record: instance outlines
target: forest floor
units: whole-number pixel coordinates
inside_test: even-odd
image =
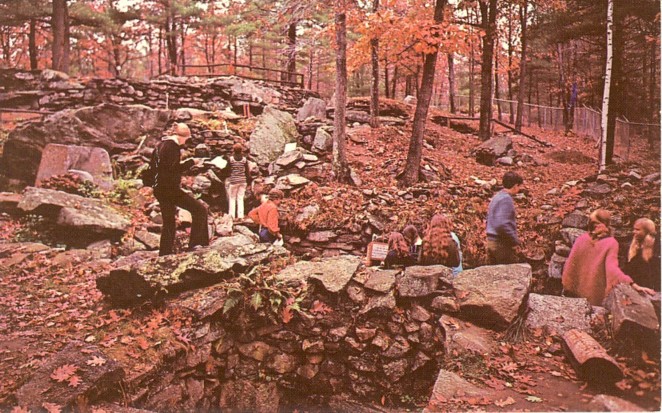
[[[0,256],[4,275],[0,279],[0,372],[0,410],[14,406],[14,394],[42,362],[74,339],[96,344],[126,367],[129,381],[158,368],[158,361],[167,348],[187,346],[186,328],[190,321],[170,307],[156,309],[146,306],[128,310],[112,309],[95,286],[96,277],[108,271],[108,264],[65,257],[53,249],[47,251]],[[438,195],[429,198],[415,209],[398,211],[388,230],[400,228],[404,222],[425,222],[434,212],[442,210],[453,215],[456,228],[464,242],[465,259],[469,266],[481,265],[485,260],[483,250],[484,218],[489,198],[484,195],[473,177],[486,181],[497,180],[508,170],[515,170],[525,178],[526,198],[517,203],[519,230],[525,246],[521,252],[528,257],[551,253],[557,230],[540,224],[536,219],[544,211],[541,206],[552,203],[554,213],[561,217],[572,210],[579,199],[579,193],[569,188],[554,196],[553,204],[547,192],[555,188],[560,189],[564,183],[597,173],[596,147],[593,140],[529,128],[525,130],[554,146],[548,148],[522,136],[512,136],[518,154],[527,154],[541,163],[526,162],[522,166],[492,167],[477,164],[469,150],[480,143],[477,137],[428,122],[426,141],[430,146],[423,150],[424,163],[451,172]],[[502,353],[497,359],[456,359],[450,353],[445,362],[447,369],[462,372],[465,378],[495,390],[490,397],[464,397],[444,401],[443,410],[536,411],[583,411],[591,397],[599,392],[576,377],[557,340],[534,331],[525,342],[508,344],[500,333],[494,333]],[[350,163],[363,181],[360,189],[376,189],[397,195],[395,175],[404,165],[411,128],[410,124],[403,128],[388,127],[356,133],[365,143],[348,142]],[[607,391],[651,410],[660,409],[660,362],[657,354],[618,354],[618,349],[609,349],[625,369],[626,378]],[[294,210],[309,202],[311,194],[325,206],[321,209],[337,220],[361,207],[360,200],[352,199],[349,188],[334,184],[312,186],[284,202],[284,208]],[[659,191],[657,203],[640,194],[631,194],[619,210],[624,215],[659,215]],[[650,156],[644,148],[634,148],[629,165],[639,170],[642,175],[659,171],[659,155]],[[4,216],[0,226],[0,240],[13,241],[17,233],[30,233],[29,223]],[[140,204],[123,207],[138,219],[144,219]],[[428,402],[414,397],[405,403],[411,410]],[[467,189],[460,196],[449,196],[449,184]],[[402,410],[388,405],[373,407],[389,410]],[[298,411],[316,410],[299,405]]]

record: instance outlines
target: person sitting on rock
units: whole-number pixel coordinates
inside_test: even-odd
[[[393,232],[389,235],[388,242],[388,251],[384,261],[384,267],[388,269],[395,265],[407,266],[416,263],[416,259],[411,256],[410,247],[402,233],[397,232]]]
[[[403,235],[408,246],[409,247],[410,255],[415,262],[419,262],[422,240],[419,235],[418,231],[414,225],[407,225],[403,230],[402,236]]]
[[[442,265],[450,267],[456,267],[461,264],[459,250],[451,235],[451,231],[452,225],[450,220],[446,215],[440,214],[436,214],[432,218],[422,242],[422,248],[420,261],[421,265]]]
[[[565,295],[581,297],[586,298],[591,305],[600,306],[613,287],[620,283],[630,284],[636,291],[654,294],[652,290],[638,285],[618,267],[618,241],[611,236],[610,219],[610,213],[605,210],[599,209],[590,214],[588,231],[577,238],[573,245],[569,256],[564,266],[562,277],[562,283]]]
[[[230,173],[227,179],[227,187],[229,214],[233,219],[236,218],[240,220],[244,219],[244,199],[249,178],[250,177],[248,161],[243,155],[244,147],[239,143],[233,144],[233,155],[229,157],[228,166]]]
[[[173,254],[176,231],[176,214],[177,206],[191,212],[192,222],[189,244],[189,251],[198,246],[205,246],[209,244],[209,233],[207,219],[207,209],[202,203],[183,191],[180,186],[183,171],[191,167],[192,160],[180,164],[180,150],[192,135],[186,123],[176,123],[167,131],[168,133],[157,146],[152,161],[155,172],[154,194],[160,206],[163,224],[160,242],[159,256]]]
[[[627,261],[624,267],[624,272],[630,276],[636,283],[644,287],[650,288],[656,291],[660,291],[660,246],[659,239],[656,235],[656,230],[655,223],[651,220],[647,218],[640,218],[634,222],[633,238],[628,252]]]
[[[277,240],[282,240],[282,235],[279,228],[279,219],[278,206],[283,198],[284,197],[283,192],[277,189],[271,189],[268,194],[268,200],[249,212],[248,217],[260,226],[258,234],[259,234],[260,242],[271,243]]]

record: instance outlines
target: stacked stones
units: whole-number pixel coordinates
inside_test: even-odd
[[[105,103],[125,104],[140,104],[155,108],[166,108],[191,107],[206,110],[222,110],[228,108],[236,109],[241,113],[243,104],[248,104],[255,113],[261,113],[263,107],[268,104],[276,105],[284,109],[294,110],[303,101],[309,97],[319,96],[315,92],[262,82],[248,81],[235,77],[209,78],[163,76],[148,82],[123,79],[92,79],[83,84],[63,73],[50,70],[37,71],[3,70],[0,73],[0,91],[4,93],[0,99],[0,107],[6,107],[55,111]]]

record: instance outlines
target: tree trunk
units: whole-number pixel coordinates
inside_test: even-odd
[[[500,99],[499,88],[498,62],[499,61],[498,52],[496,57],[495,55],[494,63],[495,67],[494,74],[494,95],[497,106],[498,111],[497,116],[499,121],[502,121],[502,107]]]
[[[344,11],[338,11],[335,16],[336,46],[337,44],[336,61],[335,104],[334,119],[334,132],[333,136],[332,165],[335,174],[335,178],[338,182],[351,183],[350,169],[347,158],[346,149],[346,135],[345,130],[346,124],[345,115],[347,95],[347,73],[346,50],[347,45],[346,32],[346,15]]]
[[[456,114],[455,97],[455,79],[454,60],[453,53],[447,53],[448,67],[449,92],[449,107],[452,114]]]
[[[288,28],[287,45],[288,43],[287,52],[287,60],[286,71],[290,73],[287,74],[288,77],[287,80],[290,82],[296,82],[296,74],[295,76],[296,68],[296,33],[297,21],[290,23]]]
[[[649,88],[649,95],[650,99],[649,104],[650,110],[649,119],[653,120],[658,119],[659,121],[659,107],[658,103],[660,101],[656,99],[656,95],[655,91],[656,87],[657,71],[657,66],[658,62],[657,55],[658,46],[656,42],[650,42],[650,63]]]
[[[569,124],[570,119],[569,112],[568,89],[565,73],[565,69],[564,54],[565,53],[563,45],[561,43],[557,43],[557,57],[559,69],[559,99],[563,109],[563,119],[564,129],[566,134],[570,131]]]
[[[379,127],[379,122],[378,118],[379,114],[379,63],[378,59],[379,43],[379,39],[375,37],[370,42],[371,50],[372,70],[371,77],[372,75],[370,93],[371,97],[370,106],[370,125],[373,129]],[[373,13],[377,13],[379,6],[379,0],[374,0],[373,7]]]
[[[600,156],[599,171],[603,171],[608,163],[607,151],[608,131],[608,120],[610,108],[610,100],[611,84],[613,57],[613,35],[614,13],[614,0],[608,0],[607,25],[607,53],[605,71],[605,77],[603,97],[602,108],[602,117],[601,122],[602,132],[600,148]]]
[[[29,32],[29,48],[30,70],[38,70],[38,60],[36,42],[36,19],[30,19]]]
[[[386,57],[384,60],[384,78],[385,92],[385,96],[387,99],[391,97],[389,87],[389,78],[388,61]]]
[[[392,100],[396,98],[396,90],[398,74],[398,69],[397,62],[394,70],[392,87],[391,96]]]
[[[612,164],[613,160],[615,141],[615,130],[617,118],[623,114],[625,105],[624,101],[623,84],[622,63],[624,46],[623,25],[623,21],[625,17],[621,5],[617,5],[613,0],[608,0],[612,8],[612,32],[612,56],[611,79],[609,96],[607,130],[605,154],[605,159],[606,165]]]
[[[162,64],[163,42],[163,27],[161,26],[159,27],[158,44],[158,73],[160,76],[163,72]]]
[[[474,117],[475,93],[474,86],[475,88],[475,63],[474,48],[473,37],[471,37],[470,43],[469,80],[469,105],[468,112],[470,117]],[[473,26],[469,26],[470,34],[473,34]]]
[[[525,0],[519,11],[520,16],[521,34],[521,43],[522,47],[520,61],[519,87],[518,92],[518,96],[517,113],[515,125],[515,129],[521,133],[522,124],[524,97],[524,92],[527,64],[526,60],[527,36],[527,29],[528,1]]]
[[[515,106],[513,102],[513,90],[512,86],[513,82],[513,75],[512,71],[513,59],[513,47],[512,18],[512,12],[511,3],[508,6],[509,17],[508,15],[508,37],[507,41],[508,53],[507,86],[507,90],[509,103],[510,107],[509,120],[510,124],[516,124],[515,115]]]
[[[398,185],[402,187],[409,187],[418,182],[419,176],[419,171],[422,155],[423,141],[427,116],[434,84],[435,70],[439,46],[435,44],[434,53],[426,54],[423,69],[422,83],[420,92],[417,98],[417,102],[413,124],[413,129],[408,152],[405,168],[398,180]],[[436,0],[434,15],[434,22],[438,25],[442,22],[444,9],[448,0]]]
[[[170,75],[177,75],[177,50],[176,27],[174,20],[174,12],[169,1],[167,3],[165,28],[166,34],[165,32],[166,49],[168,58],[167,61],[167,70]]]
[[[69,20],[67,4],[67,0],[53,0],[52,18],[51,21],[53,34],[52,55],[52,69],[68,73],[69,69],[70,38],[69,33]]]
[[[492,101],[491,103],[492,93],[492,71],[494,47],[496,28],[497,0],[489,0],[489,5],[481,1],[480,6],[482,21],[482,25],[485,32],[483,39],[483,51],[481,69],[481,91],[480,114],[479,137],[483,140],[489,140],[491,133]]]
[[[314,57],[314,49],[312,48],[311,47],[309,59],[308,74],[308,84],[307,88],[308,90],[312,90],[313,69]]]

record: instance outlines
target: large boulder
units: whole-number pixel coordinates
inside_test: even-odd
[[[226,238],[224,242],[220,242],[208,247],[198,249],[191,252],[143,260],[113,269],[106,275],[99,277],[96,282],[97,288],[109,298],[114,304],[123,306],[135,304],[162,294],[171,294],[215,284],[232,277],[238,272],[244,272],[261,263],[287,255],[285,248],[264,244],[256,244],[243,234]]]
[[[43,149],[35,183],[39,187],[41,182],[53,176],[66,174],[70,170],[84,171],[89,173],[92,177],[94,183],[105,189],[109,189],[112,185],[112,167],[109,154],[104,148],[87,147],[74,145],[63,145],[50,143]]]
[[[172,116],[172,111],[152,108],[140,105],[119,106],[112,104],[101,104],[101,105],[61,111],[47,117],[43,121],[30,122],[18,127],[9,134],[2,154],[2,170],[8,177],[22,180],[30,183],[35,181],[42,151],[50,143],[87,146],[103,148],[111,154],[137,149],[141,136],[146,135],[150,138],[145,141],[144,145],[150,145],[162,133]]]
[[[501,329],[507,327],[517,316],[520,308],[529,292],[532,278],[532,271],[530,265],[526,264],[485,266],[463,271],[453,281],[453,286],[460,305],[460,317],[477,323],[493,329]]]
[[[289,113],[276,109],[271,106],[267,106],[260,117],[250,138],[250,153],[259,165],[264,166],[276,160],[282,154],[286,144],[297,141],[298,134],[294,118]]]
[[[645,345],[659,345],[659,329],[660,325],[654,308],[649,298],[640,294],[629,285],[625,284],[618,284],[611,291],[605,300],[603,305],[612,313],[612,330],[615,338],[622,340],[630,340]]]
[[[118,362],[103,354],[97,347],[78,342],[72,342],[62,350],[46,360],[27,382],[16,393],[17,404],[33,411],[41,411],[43,404],[48,403],[56,404],[67,411],[73,410],[74,406],[83,398],[88,402],[94,402],[102,393],[118,388],[124,376],[124,371]],[[71,385],[72,381],[80,383],[75,386]]]
[[[548,333],[554,333],[561,335],[570,330],[575,329],[587,332],[591,332],[591,319],[592,307],[585,298],[574,298],[546,295],[542,295],[531,293],[528,299],[528,305],[529,311],[525,323],[526,327],[530,329],[542,329]]]
[[[347,285],[354,275],[361,264],[361,258],[349,255],[343,255],[341,256],[325,258],[317,262],[301,261],[280,271],[276,276],[276,279],[290,283],[303,283],[310,279],[320,282],[327,291],[334,293],[341,291]]]
[[[326,103],[324,100],[313,97],[309,97],[306,101],[302,107],[298,110],[296,118],[297,121],[301,122],[311,116],[320,119],[326,119]]]
[[[503,135],[498,135],[482,143],[474,149],[474,153],[478,162],[482,164],[490,166],[494,165],[496,159],[501,158],[507,155],[508,151],[512,149],[512,140],[509,136]]]
[[[56,220],[57,224],[73,231],[70,235],[71,241],[74,241],[73,233],[80,235],[84,238],[101,238],[105,237],[118,238],[127,231],[130,226],[130,221],[111,207],[98,199],[84,197],[50,189],[29,187],[23,192],[23,197],[17,206],[21,211],[42,215]]]

